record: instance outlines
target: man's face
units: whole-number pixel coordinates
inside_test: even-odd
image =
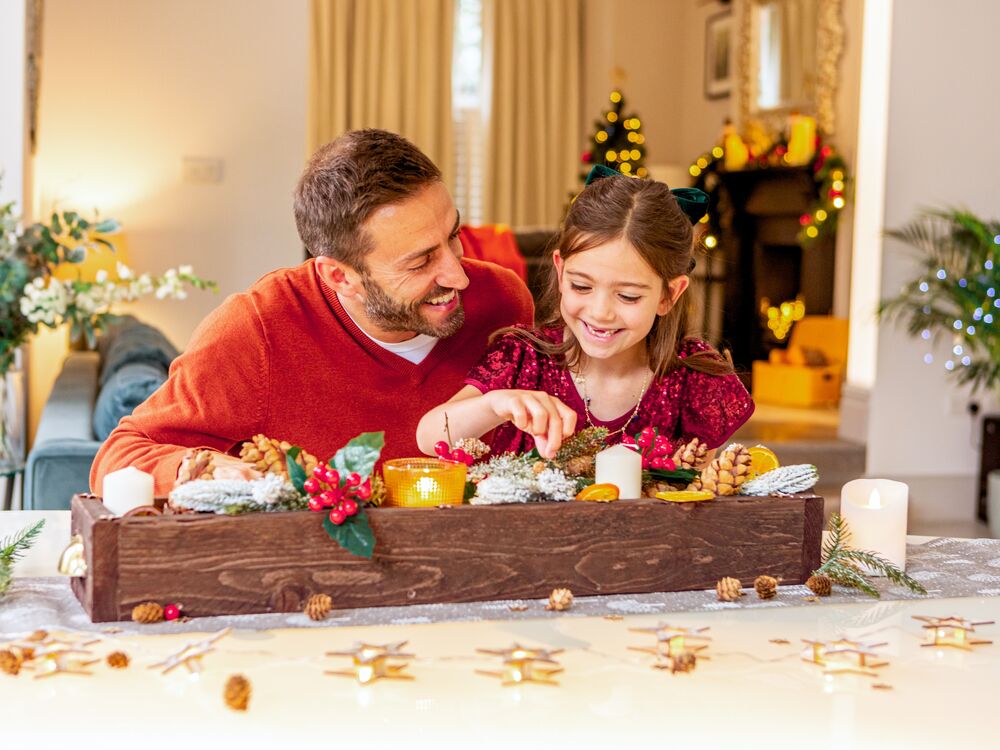
[[[364,293],[359,296],[369,323],[380,330],[371,332],[427,334],[439,338],[450,336],[460,329],[464,321],[464,313],[459,292],[468,286],[469,281],[460,263],[463,252],[458,236],[459,217],[446,188],[439,182],[430,185],[401,203],[384,206],[375,211],[363,225],[373,244],[373,249],[365,258],[366,267],[359,280]]]

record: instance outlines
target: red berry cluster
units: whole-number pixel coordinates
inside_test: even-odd
[[[472,466],[475,460],[468,452],[460,448],[453,450],[447,442],[442,440],[437,442],[434,447],[435,452],[441,459],[463,463],[468,466]]]
[[[336,525],[341,525],[350,517],[357,514],[360,504],[370,498],[371,494],[370,478],[363,481],[358,473],[351,473],[342,479],[339,472],[323,462],[314,467],[313,476],[304,481],[304,488],[309,495],[308,506],[311,511],[322,512],[329,510],[329,520]]]
[[[658,469],[670,471],[676,469],[676,464],[672,458],[673,447],[669,439],[659,433],[658,429],[647,426],[628,442],[640,450],[642,457],[642,465],[644,469]]]

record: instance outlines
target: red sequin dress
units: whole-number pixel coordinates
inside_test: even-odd
[[[606,427],[614,434],[628,422],[624,434],[634,435],[647,426],[656,427],[676,445],[697,436],[711,448],[720,447],[750,417],[754,409],[753,400],[736,375],[712,375],[681,366],[652,382],[646,391],[634,416],[633,409],[613,420],[602,421],[590,416],[594,425]],[[560,399],[577,413],[577,430],[587,426],[584,402],[568,369],[514,335],[506,334],[493,342],[480,361],[469,373],[465,381],[484,393],[501,389],[520,389],[546,392]],[[495,429],[491,444],[493,453],[530,451],[534,444],[532,438],[507,422]],[[683,341],[679,355],[681,359],[693,353],[710,349],[708,343],[689,337]],[[554,341],[561,340],[562,329],[547,329],[539,334]],[[609,443],[621,442],[623,433],[619,432],[609,438]]]

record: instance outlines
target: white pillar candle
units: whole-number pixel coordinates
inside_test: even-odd
[[[851,535],[850,546],[857,549],[875,552],[905,571],[908,498],[908,486],[904,483],[882,479],[858,479],[848,483],[843,487],[841,495],[841,515],[847,523]]]
[[[106,475],[103,482],[103,503],[107,509],[116,515],[120,516],[137,507],[153,504],[154,490],[154,476],[130,466]]]
[[[608,483],[618,486],[620,498],[637,499],[641,497],[641,485],[642,459],[640,454],[636,451],[619,444],[608,448],[598,453],[596,457],[595,480],[599,484]]]

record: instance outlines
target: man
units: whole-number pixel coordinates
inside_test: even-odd
[[[105,474],[130,465],[154,474],[156,496],[166,496],[179,476],[200,475],[208,456],[216,478],[252,477],[256,473],[236,457],[242,442],[257,434],[285,440],[325,459],[360,432],[385,430],[384,458],[421,455],[414,434],[422,413],[453,396],[483,352],[490,334],[501,326],[532,322],[532,297],[516,274],[491,264],[464,259],[458,236],[460,219],[436,166],[418,149],[400,136],[377,129],[349,132],[315,153],[296,188],[294,207],[299,235],[313,258],[296,267],[276,270],[256,282],[247,292],[231,296],[197,328],[186,352],[173,363],[167,382],[118,426],[101,448],[91,469],[91,489],[99,495]]]

